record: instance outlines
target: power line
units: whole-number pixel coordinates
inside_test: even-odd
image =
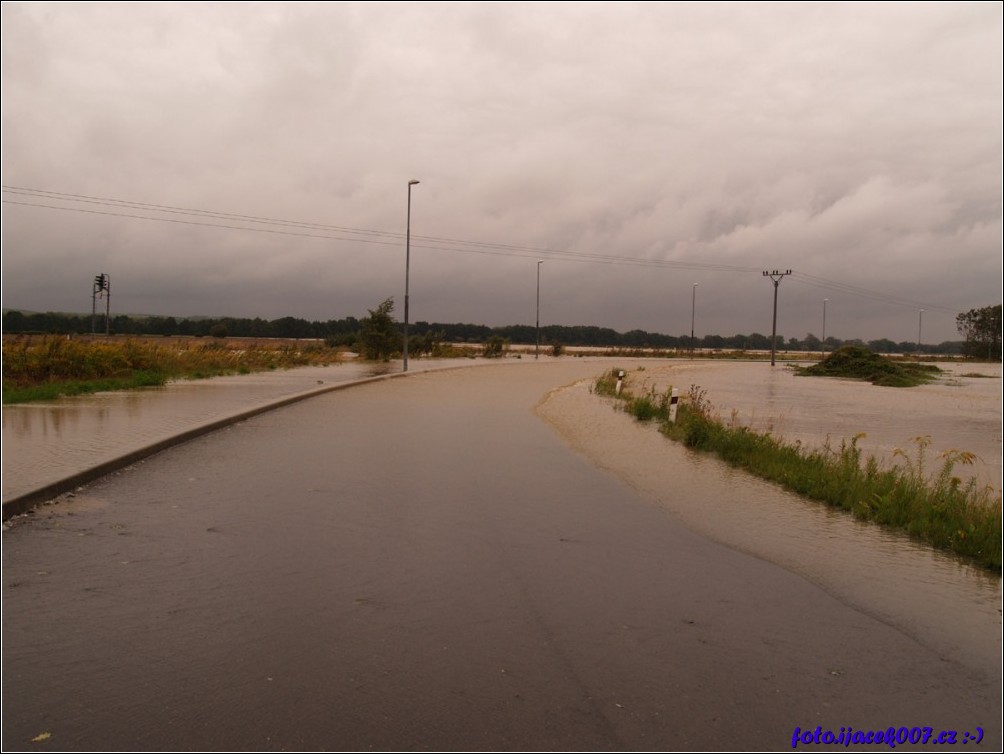
[[[422,249],[509,257],[532,258],[545,254],[558,261],[698,270],[748,272],[747,268],[732,267],[718,265],[643,259],[558,250],[541,251],[533,252],[500,244],[495,248],[483,243],[484,248],[469,248],[462,246],[447,247],[427,244],[411,244]],[[100,210],[25,202],[4,199],[2,203],[7,204],[90,214],[196,226],[248,231],[281,235],[381,245],[395,247],[400,244],[397,240],[383,240],[257,227],[250,227],[221,223],[133,214]]]
[[[5,204],[160,222],[280,235],[395,247],[405,238],[403,233],[202,209],[4,185],[2,189],[4,193],[37,200],[104,206],[108,210],[90,209],[84,207],[2,199]],[[419,235],[413,235],[414,246],[426,250],[521,258],[537,258],[544,256],[556,261],[669,269],[740,273],[754,273],[761,268],[721,264],[627,257],[600,253]],[[803,273],[793,273],[792,277],[800,284],[896,305],[954,314],[956,309],[909,299]],[[113,211],[117,209],[156,214],[137,214]],[[180,216],[164,217],[157,214]]]
[[[958,309],[921,302],[850,285],[803,273],[793,272],[792,276],[794,280],[804,285],[838,292],[857,297],[870,299],[916,309],[924,308],[935,311],[952,314],[957,313]]]
[[[334,240],[350,240],[355,242],[395,246],[398,244],[387,241],[381,241],[333,236],[300,232],[278,230],[266,228],[251,228],[243,226],[169,218],[130,214],[98,210],[23,202],[4,199],[3,204],[27,206],[97,215],[111,216],[180,224],[268,233],[283,235]]]
[[[8,193],[33,198],[76,202],[125,209],[133,209],[227,221],[236,221],[290,228],[317,229],[329,233],[310,233],[293,230],[277,230],[273,228],[240,226],[222,222],[207,222],[59,205],[3,199],[6,204],[144,220],[304,237],[392,246],[396,246],[404,236],[398,233],[244,215],[95,197],[4,186],[3,190]],[[415,235],[412,237],[427,243],[413,244],[422,249],[528,258],[546,255],[556,260],[607,264],[710,271],[751,272],[753,268],[726,265],[628,257],[576,251]]]
[[[238,220],[252,223],[305,228],[390,238],[404,240],[404,234],[393,232],[290,220],[149,203],[79,194],[66,193],[11,186],[2,186],[5,192],[37,198],[43,198],[174,214],[191,215],[227,220]],[[592,260],[613,263],[643,264],[651,266],[667,266],[684,269],[700,269],[718,271],[751,272],[758,268],[718,264],[677,262],[666,260],[652,260],[542,247],[467,240],[412,234],[412,238],[436,244],[423,248],[450,250],[456,244],[466,251],[476,253],[474,249],[493,249],[515,252],[524,252],[533,256],[544,254],[564,256],[574,259]],[[82,211],[78,208],[49,205],[27,205],[58,209]],[[157,220],[161,218],[132,215],[123,215],[139,219]],[[450,244],[446,248],[437,244]],[[227,225],[222,227],[234,229]]]

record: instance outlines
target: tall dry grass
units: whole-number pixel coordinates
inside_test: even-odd
[[[2,357],[3,403],[14,403],[105,389],[162,384],[171,379],[196,378],[309,365],[338,363],[342,352],[318,343],[293,343],[282,341],[257,342],[191,339],[162,342],[152,339],[70,339],[58,336],[27,336],[3,340]]]

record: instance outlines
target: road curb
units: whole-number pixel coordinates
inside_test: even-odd
[[[433,369],[420,372],[398,372],[336,383],[260,404],[224,417],[197,425],[177,434],[128,452],[90,468],[21,494],[2,502],[2,520],[5,522],[63,494],[166,449],[263,413],[308,399],[326,393],[357,386],[415,374],[422,374]]]

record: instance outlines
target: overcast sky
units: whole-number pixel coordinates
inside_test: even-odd
[[[534,324],[539,258],[541,324],[592,325],[689,335],[693,315],[697,334],[770,333],[774,287],[762,270],[793,270],[779,285],[778,332],[788,338],[823,333],[843,339],[957,340],[956,313],[1001,302],[1002,6],[999,2],[815,4],[803,3],[2,3],[3,307],[90,312],[93,275],[111,275],[113,313],[327,319],[364,315],[390,296],[403,319],[408,179],[422,181],[411,189],[410,321]]]

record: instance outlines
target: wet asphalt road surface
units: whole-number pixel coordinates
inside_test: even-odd
[[[248,420],[159,454],[20,521],[3,535],[3,749],[352,750],[673,750],[790,749],[794,730],[921,728],[986,731],[982,751],[1000,745],[1000,688],[782,568],[710,542],[571,450],[532,410],[547,389],[596,372],[595,365],[568,363],[427,374],[333,393]]]

